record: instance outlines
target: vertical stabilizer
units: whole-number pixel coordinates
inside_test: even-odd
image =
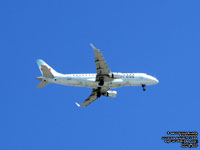
[[[38,58],[37,63],[42,75],[44,76],[42,77],[53,78],[58,74],[55,70],[42,60],[40,58],[39,60]]]

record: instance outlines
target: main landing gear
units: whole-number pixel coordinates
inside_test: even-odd
[[[146,85],[142,84],[143,91],[146,91],[146,87],[145,89]]]
[[[101,95],[101,87],[98,87],[97,90],[97,97],[99,98]]]
[[[102,79],[100,79],[99,85],[102,86],[104,85],[104,80]]]

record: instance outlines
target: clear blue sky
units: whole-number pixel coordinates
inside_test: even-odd
[[[154,0],[126,1],[112,0],[108,1],[80,0],[36,0],[32,1],[18,0],[0,1],[0,15],[1,87],[0,110],[0,150],[67,150],[125,150],[142,149],[175,150],[180,149],[180,144],[165,144],[160,138],[166,136],[166,131],[200,131],[199,111],[200,107],[199,89],[200,65],[199,61],[200,51],[200,4],[199,0],[170,0],[166,1]],[[35,60],[39,58],[43,59],[56,70],[63,73],[95,73],[94,52],[88,43],[92,43],[101,50],[111,70],[118,72],[145,72],[158,78],[160,82],[158,85],[147,87],[147,91],[143,92],[141,87],[127,87],[116,89],[119,95],[114,99],[102,97],[87,108],[78,108],[74,103],[83,101],[90,95],[91,89],[85,88],[64,86],[51,84],[41,89],[35,88],[39,82],[34,78],[41,75]]]

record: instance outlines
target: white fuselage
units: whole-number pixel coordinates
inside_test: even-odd
[[[56,76],[54,77],[56,78],[42,78],[50,83],[52,83],[65,85],[74,86],[78,86],[91,88],[104,87],[112,88],[116,88],[124,86],[134,86],[149,85],[153,85],[158,83],[159,82],[156,78],[151,76],[144,73],[113,73],[117,76],[111,81],[105,82],[107,81],[105,81],[103,86],[100,86],[98,81],[96,81],[96,74],[92,73],[90,74],[60,74]]]

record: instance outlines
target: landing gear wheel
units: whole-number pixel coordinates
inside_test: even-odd
[[[104,84],[104,80],[102,78],[99,83],[100,86],[103,86]]]
[[[100,97],[101,95],[102,94],[98,92],[97,95],[97,97]]]
[[[100,97],[101,95],[101,87],[98,87],[97,90],[97,97]]]
[[[146,90],[145,86],[147,85],[142,84],[143,91],[147,91]]]

